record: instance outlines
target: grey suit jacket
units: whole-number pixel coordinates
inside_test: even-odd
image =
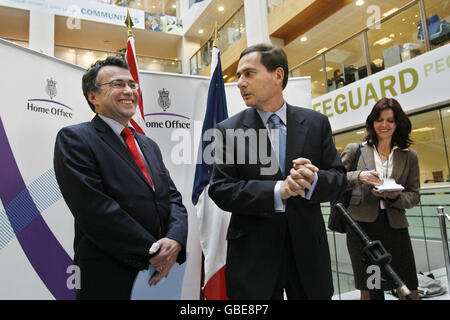
[[[408,222],[405,213],[405,209],[412,208],[419,202],[420,196],[419,192],[420,188],[420,177],[417,153],[411,149],[395,149],[393,159],[394,163],[392,176],[398,184],[401,184],[405,189],[395,201],[387,199],[386,203],[386,207],[389,224],[393,228],[408,228]],[[359,159],[356,171],[349,171],[347,173],[348,187],[353,189],[352,198],[350,202],[349,210],[350,214],[355,220],[363,222],[373,222],[377,219],[379,212],[379,198],[375,196],[371,193],[373,186],[361,183],[358,178],[361,171],[366,170],[364,167],[375,168],[374,151],[372,146],[365,144],[361,148],[361,155]],[[341,156],[342,164],[349,170],[354,158],[358,144],[352,143],[347,145]]]

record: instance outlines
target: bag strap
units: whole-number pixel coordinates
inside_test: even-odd
[[[351,171],[356,171],[359,158],[360,158],[361,150],[361,144],[358,144],[357,151],[356,149],[354,160],[353,158],[352,169]]]

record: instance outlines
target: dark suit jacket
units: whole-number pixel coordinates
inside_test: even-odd
[[[134,278],[138,271],[149,267],[149,256],[148,251],[152,243],[163,237],[174,239],[181,243],[184,248],[180,253],[177,261],[182,264],[186,258],[187,220],[187,213],[180,194],[177,190],[163,162],[160,151],[156,143],[143,135],[135,134],[136,139],[150,166],[149,174],[156,190],[154,192],[134,160],[120,139],[100,117],[96,116],[92,121],[60,129],[56,139],[54,161],[55,174],[63,196],[75,219],[74,262],[81,268],[81,290],[77,291],[78,298],[112,298],[129,299]]]
[[[274,187],[277,180],[284,180],[279,169],[273,175],[261,175],[261,168],[266,167],[261,160],[259,143],[261,139],[267,139],[267,131],[255,141],[247,135],[245,146],[243,142],[225,146],[224,154],[234,152],[234,164],[216,162],[210,184],[209,195],[221,209],[232,212],[231,219],[227,235],[228,245],[226,267],[226,276],[227,296],[232,299],[269,299],[274,289],[282,258],[286,231],[288,226],[296,262],[303,287],[309,299],[329,299],[333,292],[330,257],[325,226],[320,207],[320,203],[336,198],[346,188],[346,179],[343,166],[332,140],[331,129],[327,118],[319,113],[308,109],[287,105],[287,124],[286,169],[288,175],[293,160],[299,157],[309,158],[313,164],[319,168],[317,185],[310,201],[298,196],[289,198],[286,202],[286,214],[274,214]],[[254,108],[249,108],[220,123],[217,127],[224,137],[226,129],[246,129],[266,130],[260,116]],[[258,153],[257,163],[253,164],[238,164],[236,158],[244,151],[247,157]]]
[[[411,149],[394,149],[392,177],[399,184],[403,185],[405,189],[395,201],[390,200],[386,200],[386,210],[389,223],[392,228],[408,228],[408,223],[404,209],[413,208],[420,200],[420,174],[417,153]],[[349,187],[353,188],[349,209],[349,213],[355,220],[365,222],[375,222],[379,214],[379,198],[373,195],[371,191],[373,186],[361,183],[358,178],[361,171],[366,170],[365,168],[375,168],[374,151],[373,147],[366,144],[361,147],[361,152],[356,171],[351,171],[347,172],[347,176]],[[342,161],[345,167],[349,170],[354,158],[358,144],[353,143],[347,145],[341,156]]]

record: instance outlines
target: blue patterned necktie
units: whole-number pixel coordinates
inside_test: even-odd
[[[286,134],[284,130],[282,121],[281,120],[278,115],[274,114],[273,114],[269,117],[268,121],[271,125],[271,129],[277,129],[278,133],[278,157],[280,169],[282,173],[282,174],[284,178],[285,173],[285,169],[286,149]]]

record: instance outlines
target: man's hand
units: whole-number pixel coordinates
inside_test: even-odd
[[[157,254],[149,260],[150,264],[155,268],[157,272],[150,278],[149,283],[150,286],[155,285],[164,278],[167,278],[171,269],[176,261],[178,254],[182,248],[181,244],[177,241],[172,239],[167,238],[163,238],[158,241],[160,248]]]
[[[293,167],[290,171],[290,175],[284,180],[280,188],[281,198],[285,200],[292,196],[296,196],[298,195],[305,196],[305,189],[311,189],[312,184],[315,179],[315,172],[318,172],[319,170],[316,166],[312,165],[311,160],[304,158],[300,158],[293,160]]]

